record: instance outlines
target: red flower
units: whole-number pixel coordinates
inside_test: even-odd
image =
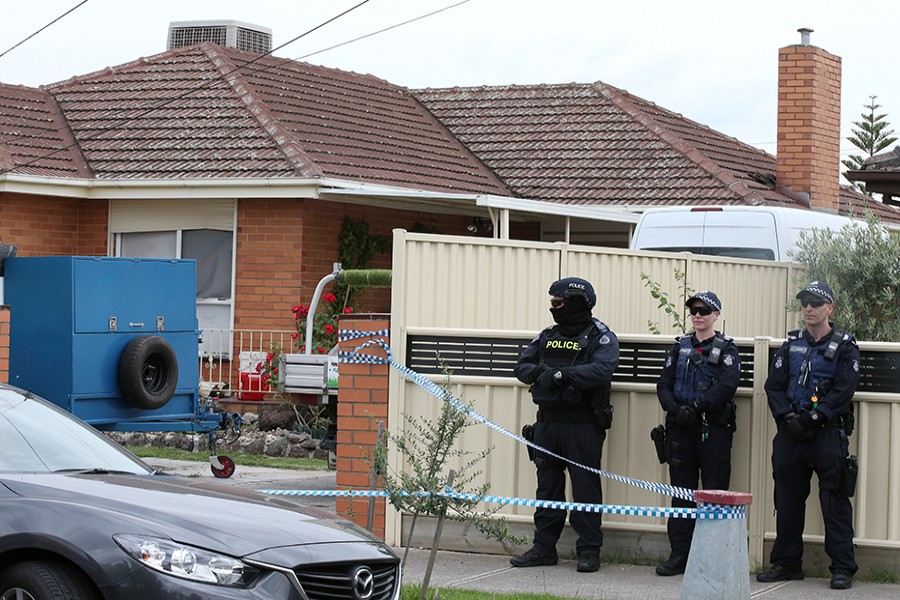
[[[335,332],[335,328],[334,325],[330,324],[326,324],[323,328],[325,333],[329,334],[333,334]]]
[[[326,352],[324,348],[320,346],[317,348],[317,352],[320,354],[325,354]]]
[[[350,307],[346,307],[343,309],[343,313],[346,314],[352,313],[352,308]]]
[[[295,340],[299,339],[299,333],[292,333],[291,336],[292,339]]]
[[[334,293],[329,293],[322,296],[322,300],[328,303],[334,303],[337,299]]]
[[[256,373],[261,373],[263,369],[263,365],[262,362],[260,362],[255,366]]]

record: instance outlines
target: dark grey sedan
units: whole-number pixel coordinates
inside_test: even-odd
[[[0,600],[81,600],[150,598],[183,599],[304,599],[394,600],[400,597],[400,562],[390,548],[366,531],[334,515],[280,498],[241,490],[213,481],[162,475],[67,412],[17,388],[0,383]]]

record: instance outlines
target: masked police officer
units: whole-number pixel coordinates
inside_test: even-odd
[[[776,537],[770,556],[772,568],[757,575],[757,581],[768,582],[803,579],[802,560],[805,507],[813,471],[818,475],[820,504],[825,526],[825,551],[830,558],[831,589],[848,589],[858,568],[854,557],[851,498],[855,487],[856,466],[848,457],[848,438],[853,428],[852,399],[859,380],[859,350],[852,336],[835,327],[829,320],[834,308],[834,293],[826,281],[813,281],[798,293],[805,329],[789,332],[787,339],[777,352],[765,385],[769,407],[778,426],[773,442],[772,459],[775,483]]]
[[[569,276],[550,285],[551,306],[550,311],[556,324],[542,331],[522,353],[515,368],[517,378],[530,386],[533,400],[538,406],[537,421],[533,429],[533,441],[539,446],[582,465],[599,470],[603,443],[612,420],[612,408],[609,404],[610,381],[619,359],[619,345],[616,335],[604,324],[591,316],[596,302],[596,294],[591,284],[583,279]],[[569,473],[574,501],[582,503],[602,504],[602,493],[599,475],[537,451],[533,457],[537,470],[537,500],[565,501],[565,471]],[[514,567],[554,565],[558,562],[556,546],[565,524],[567,513],[561,509],[537,508],[534,514],[535,531],[533,547],[523,554],[510,558]],[[603,541],[600,513],[572,511],[570,522],[577,535],[578,572],[594,572],[600,568],[599,554]]]
[[[658,399],[666,414],[666,433],[670,481],[673,486],[696,489],[701,480],[704,489],[727,489],[730,483],[732,438],[735,428],[735,408],[733,397],[738,385],[740,366],[738,351],[732,340],[714,329],[715,321],[719,318],[722,304],[717,295],[709,290],[694,294],[686,301],[694,331],[678,338],[669,352],[657,386]],[[691,544],[695,519],[669,518],[667,528],[671,550],[669,558],[655,569],[658,575],[669,576],[684,573]],[[671,504],[676,507],[694,507],[695,503],[674,497]]]

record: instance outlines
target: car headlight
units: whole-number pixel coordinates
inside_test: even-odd
[[[146,566],[166,574],[195,581],[231,587],[242,587],[250,583],[259,571],[235,558],[172,541],[168,539],[128,534],[120,534],[112,536],[118,545],[129,555]]]

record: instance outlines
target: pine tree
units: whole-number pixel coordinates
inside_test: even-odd
[[[854,154],[840,162],[849,169],[841,174],[850,181],[847,175],[848,171],[859,170],[866,159],[880,152],[895,142],[899,138],[890,136],[895,132],[887,129],[890,125],[885,120],[887,114],[876,114],[876,110],[882,107],[876,103],[877,95],[870,95],[870,104],[865,106],[870,112],[861,114],[862,120],[853,123],[858,129],[852,129],[854,135],[846,138],[867,155],[865,156]],[[853,183],[862,193],[866,193],[864,183]]]

